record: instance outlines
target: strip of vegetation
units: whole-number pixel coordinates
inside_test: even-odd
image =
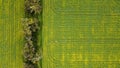
[[[42,31],[42,26],[41,22],[40,22],[38,17],[41,13],[41,8],[42,10],[41,5],[41,1],[39,0],[25,0],[25,18],[22,19],[23,28],[25,37],[24,54],[24,68],[38,68],[38,63],[42,57],[41,56],[41,52],[38,52],[43,50],[39,50],[43,48],[38,47],[38,30],[40,34]]]

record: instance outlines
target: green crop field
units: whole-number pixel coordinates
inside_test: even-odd
[[[24,0],[0,0],[0,68],[23,68],[23,62],[22,53],[23,43],[24,45],[23,40],[23,34],[22,30],[21,19],[24,15]]]
[[[120,68],[120,1],[118,0],[43,0],[43,10],[42,19],[41,21],[41,16],[39,16],[40,21],[44,22],[43,23],[43,25],[42,38],[39,34],[38,45],[42,45],[43,49],[43,58],[39,65],[39,68],[41,68],[41,62],[42,62],[42,68]],[[21,22],[21,18],[25,17],[24,16],[24,0],[0,0],[0,68],[24,68],[23,65],[23,51],[24,41],[23,28]],[[41,37],[42,39],[42,44],[41,42]]]
[[[43,34],[43,41],[44,39],[43,48],[43,68],[120,68],[120,1],[118,0],[44,0],[44,4],[43,21],[44,24],[43,29],[44,27]]]

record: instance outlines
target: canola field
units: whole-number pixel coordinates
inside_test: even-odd
[[[43,50],[43,57],[41,62],[40,60],[39,68],[41,68],[41,64],[42,64],[42,68],[120,68],[120,1],[118,0],[43,0],[43,8],[42,19],[43,23],[42,38],[40,35],[38,41],[40,41],[38,45],[42,44]],[[24,0],[0,0],[0,68],[24,68],[23,65],[23,53],[24,39],[23,30],[21,22],[21,18],[25,17],[24,16]],[[42,43],[40,43],[41,41],[41,37],[42,39]],[[40,15],[40,19],[41,21],[41,17]]]

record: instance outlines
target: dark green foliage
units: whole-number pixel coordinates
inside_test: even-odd
[[[38,68],[37,65],[39,61],[41,58],[41,54],[37,52],[39,51],[37,43],[37,37],[38,31],[40,28],[38,23],[40,23],[40,21],[38,19],[38,15],[35,14],[40,14],[41,10],[40,1],[38,0],[25,0],[25,13],[29,15],[33,15],[31,16],[25,16],[24,20],[23,18],[22,21],[24,33],[25,37],[24,35],[25,39],[24,52],[24,61],[25,63],[24,68]]]
[[[33,32],[37,32],[37,31],[39,28],[38,23],[40,22],[36,19],[38,18],[26,18],[24,19],[23,20],[23,24],[24,32],[26,43],[24,47],[24,59],[25,61],[29,61],[35,64],[36,63],[38,62],[40,58],[38,53],[36,53],[35,49],[35,45],[33,44],[34,42],[33,36],[34,38],[33,33]]]
[[[37,14],[41,12],[41,8],[42,8],[40,5],[40,0],[25,0],[25,8],[26,12]]]
[[[25,63],[24,66],[24,68],[36,68],[36,65],[29,63]]]

